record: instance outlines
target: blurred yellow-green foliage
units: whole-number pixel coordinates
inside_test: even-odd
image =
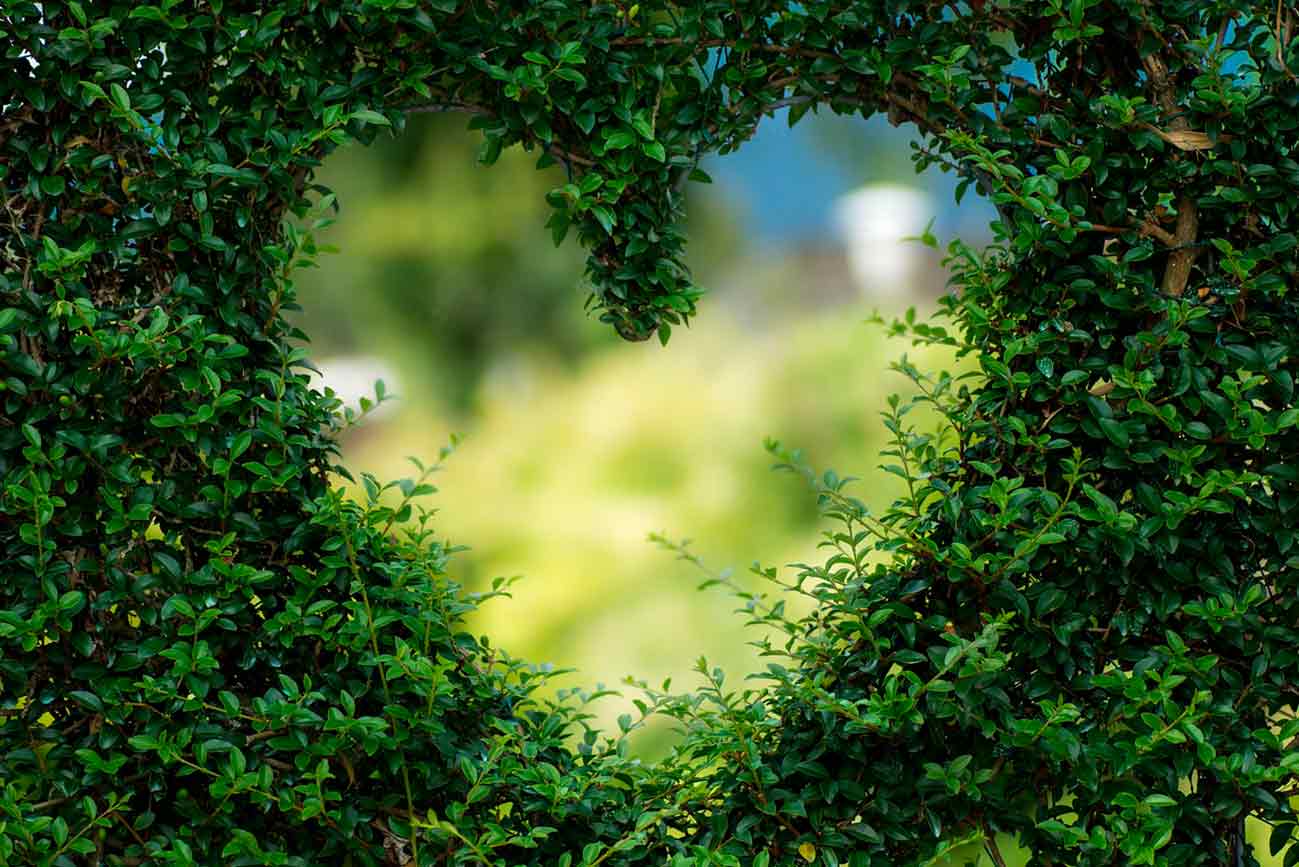
[[[878,413],[889,393],[907,384],[887,364],[909,348],[864,322],[871,308],[824,296],[818,277],[769,255],[759,270],[723,198],[715,197],[691,208],[696,270],[743,285],[737,297],[709,299],[695,328],[677,331],[670,347],[620,342],[581,311],[580,258],[570,246],[555,251],[544,228],[544,193],[563,173],[535,171],[533,155],[511,151],[491,171],[477,167],[462,120],[426,121],[403,138],[336,155],[319,179],[340,194],[340,218],[319,239],[345,250],[298,277],[304,322],[318,359],[345,352],[381,356],[396,368],[397,412],[354,433],[344,445],[348,467],[387,479],[410,473],[404,456],[431,457],[453,431],[467,436],[438,483],[439,532],[471,549],[459,557],[458,577],[479,588],[496,576],[524,575],[512,598],[487,604],[473,625],[514,655],[579,670],[570,685],[616,684],[629,674],[656,684],[671,676],[683,687],[699,655],[739,676],[760,667],[732,598],[718,591],[696,592],[702,574],[646,542],[651,531],[695,539],[694,549],[715,567],[732,566],[742,578],[755,560],[769,566],[815,558],[819,530],[814,499],[802,478],[773,472],[762,442],[768,435],[805,450],[812,464],[870,477],[859,493],[880,506],[894,493],[894,478],[873,470],[885,435]],[[628,709],[629,701],[607,700],[601,718],[606,724]]]
[[[650,530],[694,538],[694,549],[713,565],[779,564],[813,558],[818,526],[814,500],[801,477],[769,472],[771,459],[760,446],[766,434],[803,447],[817,462],[867,470],[886,435],[875,411],[902,378],[885,370],[892,347],[874,340],[859,316],[840,312],[778,332],[747,338],[717,319],[674,341],[670,352],[651,345],[612,346],[589,354],[574,371],[536,363],[488,379],[478,397],[478,414],[440,481],[440,532],[473,548],[461,557],[460,572],[475,586],[499,575],[524,574],[511,600],[487,604],[475,625],[515,655],[582,669],[578,682],[612,684],[630,673],[654,683],[687,673],[700,654],[736,675],[759,667],[732,600],[719,592],[696,593],[701,574],[645,542]],[[411,406],[380,436],[364,439],[349,453],[350,465],[386,478],[403,472],[400,454],[431,454],[448,431],[448,422],[425,407]],[[872,472],[860,492],[880,504],[894,494],[894,477]],[[606,702],[606,721],[628,709],[617,702]]]
[[[318,238],[343,250],[298,276],[302,326],[312,336],[315,359],[352,353],[381,357],[396,370],[397,411],[352,433],[343,445],[347,467],[386,479],[411,475],[404,455],[431,458],[454,431],[467,437],[436,482],[439,535],[468,547],[452,569],[469,587],[484,588],[493,577],[523,575],[510,599],[489,601],[471,625],[515,656],[579,670],[564,685],[618,684],[627,674],[657,685],[670,676],[680,688],[695,684],[690,670],[700,655],[727,670],[731,684],[762,667],[734,600],[718,590],[698,592],[699,572],[648,543],[649,532],[694,539],[692,547],[713,567],[731,566],[755,588],[747,567],[816,559],[819,524],[814,500],[801,477],[771,473],[764,436],[804,449],[812,465],[862,477],[854,492],[876,508],[895,497],[900,481],[876,468],[887,436],[879,415],[889,394],[908,389],[888,364],[907,351],[923,371],[949,366],[952,359],[913,350],[865,323],[870,307],[845,301],[795,248],[772,250],[751,242],[723,195],[692,202],[692,251],[704,285],[728,284],[736,291],[706,300],[696,326],[675,331],[671,345],[623,343],[582,313],[581,257],[572,245],[555,251],[544,228],[546,190],[564,180],[559,170],[535,171],[535,156],[511,151],[491,171],[475,167],[472,138],[457,119],[423,118],[405,137],[335,155],[319,179],[339,194],[341,213]],[[636,745],[648,757],[662,752],[671,733],[650,729]],[[601,702],[599,722],[607,727],[631,705],[626,697]],[[1250,834],[1265,865],[1264,829],[1256,824]],[[1008,840],[1002,843],[1010,865],[1025,861]],[[953,866],[978,855],[971,851],[954,855]]]

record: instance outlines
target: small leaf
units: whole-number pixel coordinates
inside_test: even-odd
[[[594,205],[589,209],[603,228],[606,233],[612,234],[613,227],[616,223],[616,218],[612,210],[605,206],[601,205]]]
[[[104,709],[104,705],[102,699],[95,693],[83,690],[74,690],[68,693],[68,696],[83,706],[98,713],[102,713]]]
[[[130,111],[131,107],[131,101],[128,93],[122,86],[113,82],[110,86],[110,101],[118,108],[123,111]]]
[[[582,73],[575,69],[566,67],[555,70],[554,75],[559,78],[575,83],[581,87],[585,87],[587,83],[587,79]]]
[[[381,126],[391,126],[391,123],[387,117],[381,113],[377,111],[369,109],[364,109],[353,112],[352,118],[361,122]]]
[[[636,137],[634,133],[624,130],[620,130],[609,136],[606,142],[606,148],[609,150],[619,150],[627,148],[636,142]]]
[[[1087,372],[1079,369],[1075,369],[1069,371],[1063,375],[1060,381],[1063,386],[1071,386],[1087,380],[1088,376]]]
[[[1130,438],[1127,430],[1122,423],[1114,419],[1103,418],[1098,420],[1099,425],[1106,436],[1117,446],[1121,448],[1127,448],[1130,442]]]

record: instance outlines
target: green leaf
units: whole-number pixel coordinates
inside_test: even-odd
[[[648,141],[653,141],[655,137],[654,130],[649,121],[643,117],[638,116],[632,119],[633,129],[644,139]]]
[[[361,109],[352,113],[352,118],[364,124],[368,124],[380,126],[391,126],[390,120],[383,114],[377,111],[366,109]]]
[[[1127,448],[1130,443],[1130,437],[1126,428],[1122,423],[1115,419],[1109,418],[1101,418],[1097,420],[1103,432],[1110,441],[1115,445],[1121,448]]]
[[[109,100],[108,95],[100,85],[91,81],[81,81],[80,84],[89,100],[100,99],[107,101]]]
[[[1086,371],[1075,369],[1067,372],[1062,376],[1060,381],[1063,386],[1072,386],[1088,380],[1090,376]]]
[[[73,690],[68,693],[68,696],[81,705],[97,713],[102,713],[104,710],[104,705],[102,699],[94,693],[84,690]]]
[[[611,234],[614,226],[616,223],[616,218],[612,210],[603,205],[592,205],[590,210],[602,227],[606,233]]]
[[[114,82],[110,86],[110,93],[109,98],[111,103],[123,112],[129,112],[131,109],[131,101],[128,92],[120,85]]]
[[[230,450],[230,460],[232,463],[236,461],[245,453],[252,443],[252,431],[242,431],[233,438]]]
[[[609,150],[618,150],[623,149],[632,145],[636,142],[636,137],[634,133],[623,130],[619,130],[611,134],[606,141],[606,148]]]
[[[570,67],[563,67],[554,71],[555,77],[575,83],[580,87],[586,87],[587,83],[586,77],[579,71]],[[584,131],[589,132],[589,130]]]

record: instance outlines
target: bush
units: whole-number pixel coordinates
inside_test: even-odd
[[[1293,839],[1299,661],[1294,543],[1297,510],[1293,197],[1298,93],[1293,13],[1282,4],[1136,0],[839,4],[709,0],[691,5],[362,0],[132,4],[13,0],[0,17],[8,65],[1,73],[0,169],[8,234],[0,251],[0,479],[0,782],[0,859],[22,864],[740,863],[925,864],[971,842],[1000,864],[1008,834],[1039,864],[1250,864],[1245,818],[1268,822],[1274,852]],[[933,434],[909,428],[905,403],[890,406],[891,466],[909,490],[885,515],[870,516],[836,475],[808,474],[832,523],[825,561],[765,577],[818,603],[808,619],[787,620],[780,599],[742,595],[752,618],[784,630],[764,687],[730,692],[716,671],[694,695],[645,690],[644,712],[671,715],[690,731],[684,747],[653,769],[626,758],[623,738],[586,731],[581,699],[556,706],[529,697],[544,676],[460,629],[468,599],[446,574],[449,555],[411,502],[428,489],[425,469],[387,506],[374,479],[365,503],[346,502],[326,484],[341,419],[334,400],[307,388],[304,351],[281,317],[294,306],[292,271],[312,258],[315,242],[290,219],[333,204],[311,172],[347,138],[366,142],[413,110],[467,110],[484,134],[484,162],[516,143],[566,165],[571,181],[550,194],[556,241],[572,228],[587,249],[592,306],[626,338],[661,337],[693,315],[699,294],[681,263],[680,193],[702,153],[736,148],[778,106],[794,120],[817,105],[915,123],[926,137],[917,162],[956,171],[999,206],[998,243],[982,253],[955,243],[948,326],[899,321],[896,332],[978,356],[981,375],[962,381],[901,365],[945,423]]]

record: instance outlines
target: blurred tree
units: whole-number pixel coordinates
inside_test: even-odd
[[[582,312],[582,255],[574,241],[555,248],[544,225],[549,210],[544,193],[565,181],[562,168],[535,171],[536,156],[515,148],[506,150],[491,171],[483,170],[475,157],[480,140],[459,116],[415,115],[401,138],[382,137],[369,147],[353,145],[333,155],[319,176],[345,202],[333,225],[317,234],[321,243],[346,250],[348,256],[324,260],[325,267],[302,271],[297,278],[303,308],[296,320],[312,338],[315,357],[354,352],[380,353],[400,367],[404,391],[464,411],[489,365],[536,352],[570,364],[593,347],[617,341],[613,333]],[[742,250],[738,229],[724,201],[715,196],[698,196],[691,213],[694,237],[693,259],[704,276],[717,273]],[[575,303],[557,303],[566,295]]]
[[[382,139],[369,149],[353,145],[333,157],[320,178],[347,203],[334,225],[320,234],[321,240],[348,250],[348,256],[301,274],[302,321],[318,356],[363,350],[388,355],[407,373],[403,381],[426,382],[437,395],[457,406],[468,400],[488,359],[507,355],[514,346],[540,338],[562,356],[571,356],[585,344],[614,339],[582,318],[579,304],[555,304],[556,296],[577,293],[582,260],[574,245],[556,250],[542,228],[547,210],[543,193],[562,179],[562,171],[535,172],[532,157],[520,151],[507,152],[493,172],[479,170],[464,118],[426,115],[412,118],[407,136]]]

